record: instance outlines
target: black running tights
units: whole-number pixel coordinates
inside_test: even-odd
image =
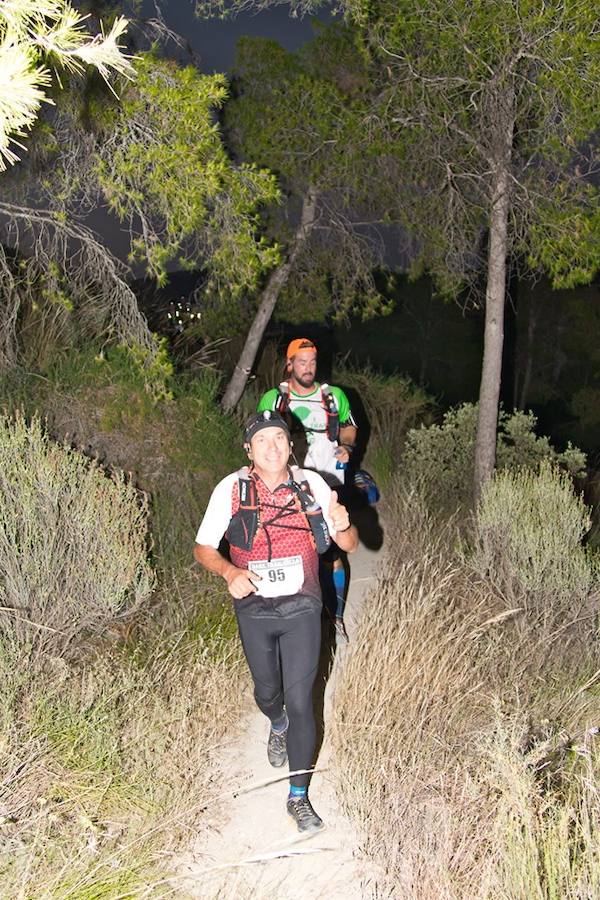
[[[321,608],[289,618],[254,618],[242,614],[238,615],[238,625],[244,651],[254,682],[254,694],[258,707],[273,723],[282,718],[284,706],[289,720],[287,747],[290,772],[312,767],[316,736],[312,696],[312,690],[319,662],[321,634]],[[293,786],[304,787],[309,783],[310,774],[291,776],[290,781]]]

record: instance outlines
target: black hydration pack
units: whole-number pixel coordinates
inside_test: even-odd
[[[329,441],[336,442],[339,437],[339,413],[335,397],[328,384],[324,383],[320,384],[321,394],[321,402],[326,414],[326,429],[310,429],[305,427],[305,430],[320,433],[326,433]],[[290,409],[290,396],[289,383],[285,381],[279,384],[278,389],[278,395],[275,405],[275,410],[284,416]]]
[[[278,527],[295,529],[299,526],[286,526],[284,521],[278,521],[285,517],[286,506],[278,511],[271,520],[261,522],[259,497],[256,483],[247,466],[238,471],[239,507],[231,519],[225,536],[230,544],[239,549],[248,551],[252,550],[253,545],[259,525],[267,526],[276,522]],[[298,497],[302,511],[307,519],[308,527],[300,530],[310,531],[316,551],[320,554],[325,553],[331,543],[329,530],[320,506],[316,501],[306,479],[296,480],[293,473],[290,473],[289,487]],[[297,508],[290,508],[289,512],[295,512]]]
[[[258,492],[255,480],[248,475],[248,467],[244,467],[238,474],[239,496],[239,508],[231,519],[225,536],[230,544],[240,549],[251,551],[259,524],[259,507]],[[245,476],[241,474],[245,472]]]

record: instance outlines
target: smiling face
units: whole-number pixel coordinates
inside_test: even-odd
[[[276,426],[262,428],[253,436],[247,449],[248,455],[252,461],[258,474],[273,477],[285,473],[291,450],[289,438],[285,431]]]
[[[297,352],[292,359],[288,360],[288,371],[293,391],[300,387],[300,391],[312,389],[315,383],[317,363],[316,349],[307,349]]]

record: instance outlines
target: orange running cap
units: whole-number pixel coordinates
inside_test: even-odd
[[[317,353],[317,349],[315,345],[311,340],[304,338],[299,338],[291,341],[287,347],[286,356],[288,360],[293,358],[297,353],[303,350],[314,350],[315,354]]]

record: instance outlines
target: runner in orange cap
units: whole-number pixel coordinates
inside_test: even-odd
[[[289,412],[296,423],[300,423],[306,437],[308,447],[302,466],[320,473],[331,487],[338,488],[344,485],[346,468],[355,445],[357,431],[347,396],[341,388],[316,381],[317,361],[317,348],[313,341],[307,338],[296,338],[289,343],[286,353],[286,372],[289,379],[263,395],[257,407],[258,411],[276,410],[284,415]],[[337,644],[349,643],[343,619],[346,589],[346,574],[342,559],[337,555],[333,561],[333,580],[336,596],[335,623]]]

